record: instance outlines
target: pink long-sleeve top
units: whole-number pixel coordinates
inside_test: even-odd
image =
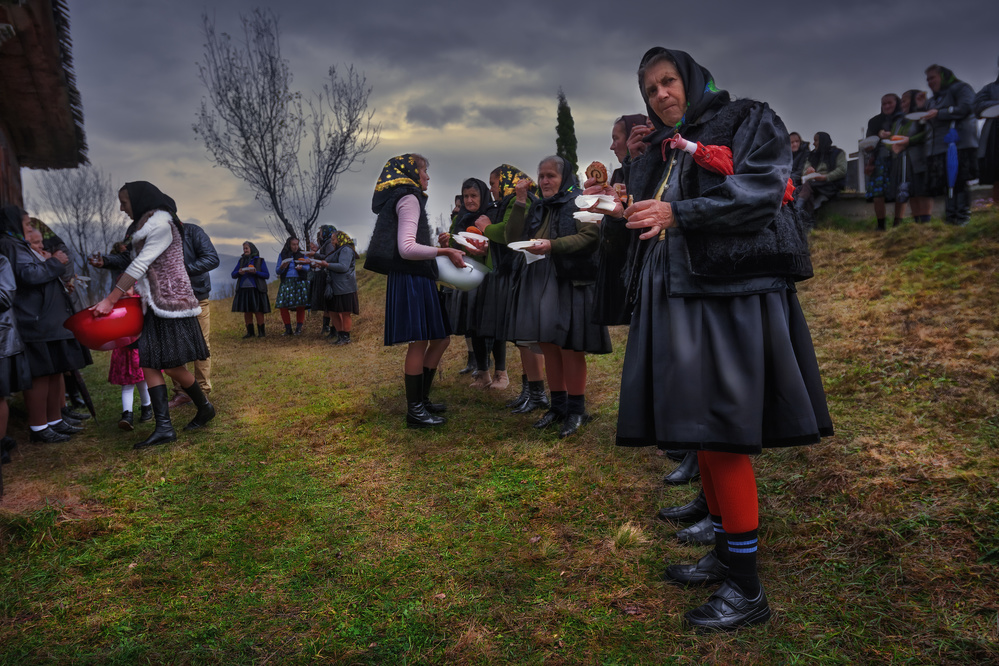
[[[417,243],[416,236],[420,213],[420,205],[415,195],[410,194],[402,197],[396,202],[396,210],[398,222],[397,229],[397,245],[401,258],[408,260],[433,260],[437,255],[437,248]]]

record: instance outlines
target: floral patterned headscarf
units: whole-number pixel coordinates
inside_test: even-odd
[[[320,247],[326,244],[333,236],[337,232],[336,228],[332,225],[322,225],[319,229],[319,235],[318,233]]]
[[[511,165],[505,163],[498,167],[498,174],[500,193],[500,199],[515,193],[514,187],[517,181],[524,179],[529,179],[529,176],[521,170]]]

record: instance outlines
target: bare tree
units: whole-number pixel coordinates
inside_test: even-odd
[[[367,110],[371,89],[363,76],[349,66],[342,77],[332,65],[322,90],[303,103],[302,93],[291,91],[292,75],[287,61],[281,57],[277,17],[272,12],[257,9],[249,16],[240,16],[246,43],[236,45],[228,34],[216,32],[214,21],[204,14],[205,55],[199,66],[199,76],[209,95],[202,102],[194,128],[217,166],[223,166],[250,186],[261,205],[276,218],[271,230],[278,241],[291,234],[307,242],[323,208],[327,205],[341,175],[364,162],[363,157],[377,146],[381,126],[373,122],[374,110]],[[310,144],[303,153],[300,146],[306,136]]]
[[[94,251],[108,252],[113,243],[123,240],[127,224],[125,218],[118,210],[117,193],[111,182],[111,176],[98,168],[88,165],[77,169],[45,171],[37,173],[37,188],[40,207],[52,215],[52,226],[75,255],[73,259],[77,274],[89,278],[86,289],[87,303],[93,303],[104,297],[110,288],[110,274],[106,270],[92,268],[86,258]]]

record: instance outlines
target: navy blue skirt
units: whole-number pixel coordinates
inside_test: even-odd
[[[442,339],[451,335],[451,328],[445,317],[435,281],[431,278],[403,273],[390,273],[387,277],[384,340],[386,346],[410,342]]]

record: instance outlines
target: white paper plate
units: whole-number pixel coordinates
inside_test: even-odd
[[[594,213],[583,211],[578,211],[573,214],[573,217],[580,222],[589,223],[598,223],[605,217],[599,213]]]
[[[866,150],[872,149],[876,147],[880,139],[876,136],[872,136],[861,140],[858,143],[859,148]]]
[[[927,111],[918,111],[916,112],[912,112],[905,115],[905,118],[909,120],[917,121],[925,119],[927,115]]]
[[[462,246],[467,248],[476,250],[481,249],[469,241],[466,236],[463,236],[460,234],[465,232],[461,232],[453,235],[455,242]],[[486,241],[485,237],[479,237]]]
[[[979,117],[987,119],[999,117],[999,104],[991,106],[982,111]]]
[[[526,248],[533,247],[539,244],[539,240],[528,240],[524,241],[517,241],[509,243],[508,247],[515,250],[524,251]]]
[[[903,143],[903,140],[894,140],[889,139],[881,141],[885,145],[889,145],[889,146],[898,144]]]
[[[482,234],[476,234],[466,231],[456,232],[456,235],[469,240],[476,240],[486,242],[488,242],[488,238]]]
[[[607,195],[580,195],[575,198],[574,202],[579,209],[587,209],[595,206],[599,209],[607,211],[612,211],[615,207],[615,202],[614,197]]]
[[[816,178],[822,175],[816,172],[813,172],[802,177],[802,182],[806,182]]]

